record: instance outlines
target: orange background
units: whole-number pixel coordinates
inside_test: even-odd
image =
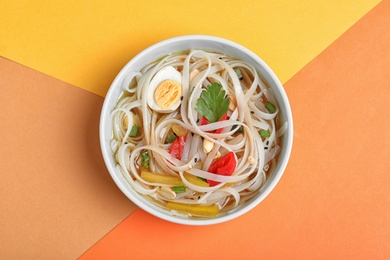
[[[108,87],[106,83],[97,88],[89,87],[93,83],[86,77],[68,77],[82,62],[73,61],[74,66],[58,70],[60,66],[49,50],[37,46],[33,48],[5,38],[0,38],[0,81],[2,112],[0,116],[1,143],[0,148],[2,181],[0,185],[0,259],[165,259],[170,258],[205,259],[390,259],[390,253],[390,178],[388,172],[390,168],[389,103],[390,61],[390,1],[385,0],[361,13],[350,7],[359,17],[338,21],[344,25],[340,37],[316,36],[310,37],[310,44],[317,47],[308,51],[302,51],[303,58],[298,62],[293,59],[295,53],[288,59],[276,53],[266,53],[271,67],[283,61],[275,70],[280,73],[293,110],[295,132],[292,155],[286,171],[279,184],[261,204],[238,219],[217,225],[202,227],[181,226],[158,219],[139,209],[123,196],[110,178],[102,160],[98,139],[98,121],[104,93]],[[97,77],[107,83],[123,64],[125,57],[121,57],[106,73],[103,65],[89,65],[104,72]],[[148,45],[155,39],[151,36],[132,49],[130,56]],[[158,32],[157,37],[165,38],[177,33],[191,33],[180,27],[178,31]],[[237,32],[230,34],[224,30],[225,37],[243,42]],[[289,47],[288,43],[278,45],[278,50],[286,55]],[[108,47],[96,60],[101,60],[111,54]],[[12,26],[2,29],[11,37]],[[246,44],[253,48],[256,37]],[[49,57],[40,58],[38,54],[46,52]],[[250,34],[252,29],[243,29],[243,34]],[[43,30],[37,28],[36,32],[42,36]],[[56,49],[49,41],[46,47]],[[268,49],[272,41],[262,45]],[[320,29],[311,23],[312,30]],[[18,31],[18,25],[14,23],[14,31]],[[62,35],[74,31],[67,29]],[[289,67],[290,58],[293,69]]]

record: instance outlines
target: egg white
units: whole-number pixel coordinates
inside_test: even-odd
[[[149,89],[147,92],[147,102],[150,108],[158,112],[163,113],[168,113],[172,112],[178,108],[181,102],[180,98],[173,104],[170,107],[166,108],[162,108],[158,106],[154,98],[154,94],[157,87],[162,81],[167,80],[173,80],[179,82],[181,86],[182,77],[181,73],[171,66],[166,66],[156,73],[152,80],[151,80],[149,85]]]

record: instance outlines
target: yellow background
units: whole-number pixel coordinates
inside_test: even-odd
[[[277,0],[249,1],[211,1],[207,0],[187,1],[122,1],[118,0],[102,1],[2,1],[0,11],[0,55],[102,96],[104,96],[112,81],[123,65],[144,48],[166,38],[187,34],[203,34],[219,36],[235,41],[254,51],[268,63],[283,83],[317,55],[380,1],[376,0],[321,0],[311,1],[293,0],[289,1]]]

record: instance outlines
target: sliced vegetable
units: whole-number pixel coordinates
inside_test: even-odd
[[[195,176],[189,173],[185,172],[184,175],[185,179],[191,183],[198,186],[203,187],[209,187],[209,185],[206,180],[200,177]]]
[[[243,131],[243,130],[242,126],[234,125],[231,129],[231,131],[234,130],[238,127],[238,128],[236,131],[236,133],[242,133]]]
[[[267,130],[261,129],[259,132],[261,137],[264,138],[271,136],[270,135],[270,134],[269,130]]]
[[[197,176],[198,179],[202,180],[202,181],[207,183],[207,180],[204,178]]]
[[[234,154],[234,152],[229,152],[212,163],[208,171],[219,175],[227,176],[231,176],[234,172],[236,168],[237,163]],[[219,184],[220,183],[215,181],[209,180],[207,180],[209,184],[211,187]]]
[[[172,176],[154,173],[146,171],[141,171],[140,177],[146,181],[154,183],[158,183],[163,184],[174,186],[184,186],[184,184],[179,176]]]
[[[202,93],[201,97],[197,100],[195,110],[200,114],[207,119],[209,123],[217,122],[228,112],[230,100],[226,96],[226,92],[219,83],[214,83],[208,86]]]
[[[145,150],[141,152],[141,165],[142,167],[147,169],[149,168],[150,156],[148,152],[148,151]]]
[[[166,207],[170,209],[180,211],[178,212],[188,213],[192,215],[201,216],[214,217],[218,215],[219,211],[219,207],[216,205],[197,205],[183,204],[172,202],[166,202]]]
[[[176,193],[182,193],[186,192],[186,190],[185,186],[176,186],[172,187],[172,190]]]
[[[180,136],[173,142],[169,150],[169,153],[176,158],[176,159],[181,160],[181,159],[183,152],[186,139],[186,136]]]
[[[168,143],[173,143],[177,138],[178,137],[174,134],[169,134],[167,137],[165,142]]]
[[[132,137],[138,136],[139,132],[139,128],[141,127],[135,125],[133,126],[131,127],[133,128],[131,128],[129,136]]]
[[[274,113],[276,109],[275,108],[275,107],[271,102],[267,101],[267,103],[265,105],[266,109],[271,113]]]
[[[207,119],[208,118],[203,117],[201,123],[201,125],[206,125],[210,123]],[[223,121],[228,119],[228,116],[226,112],[219,121]],[[212,133],[221,133],[223,129],[224,128],[220,128],[214,131],[209,131]]]
[[[238,68],[234,69],[234,71],[235,71],[237,76],[239,79],[240,80],[244,79],[243,78],[242,73],[241,75],[241,70]]]

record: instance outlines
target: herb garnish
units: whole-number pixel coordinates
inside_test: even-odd
[[[145,151],[142,151],[141,156],[141,163],[142,167],[146,168],[147,170],[149,167],[150,158],[149,154],[147,150],[143,150]]]
[[[172,187],[172,190],[176,193],[182,193],[186,192],[186,190],[185,186],[176,186]]]
[[[270,102],[269,101],[265,104],[265,108],[271,113],[274,113],[276,109],[274,105]]]
[[[178,137],[174,134],[169,134],[166,139],[166,143],[173,143],[177,138]]]
[[[261,137],[263,138],[270,137],[270,133],[269,130],[267,130],[261,129],[259,132]]]
[[[129,136],[132,137],[138,136],[139,132],[139,128],[141,127],[135,125],[133,126],[132,127],[130,131]]]
[[[222,117],[228,111],[229,107],[230,100],[227,98],[225,98],[226,92],[219,83],[214,83],[208,86],[202,93],[201,97],[197,100],[195,110],[199,113],[209,121],[209,123],[218,122]]]

